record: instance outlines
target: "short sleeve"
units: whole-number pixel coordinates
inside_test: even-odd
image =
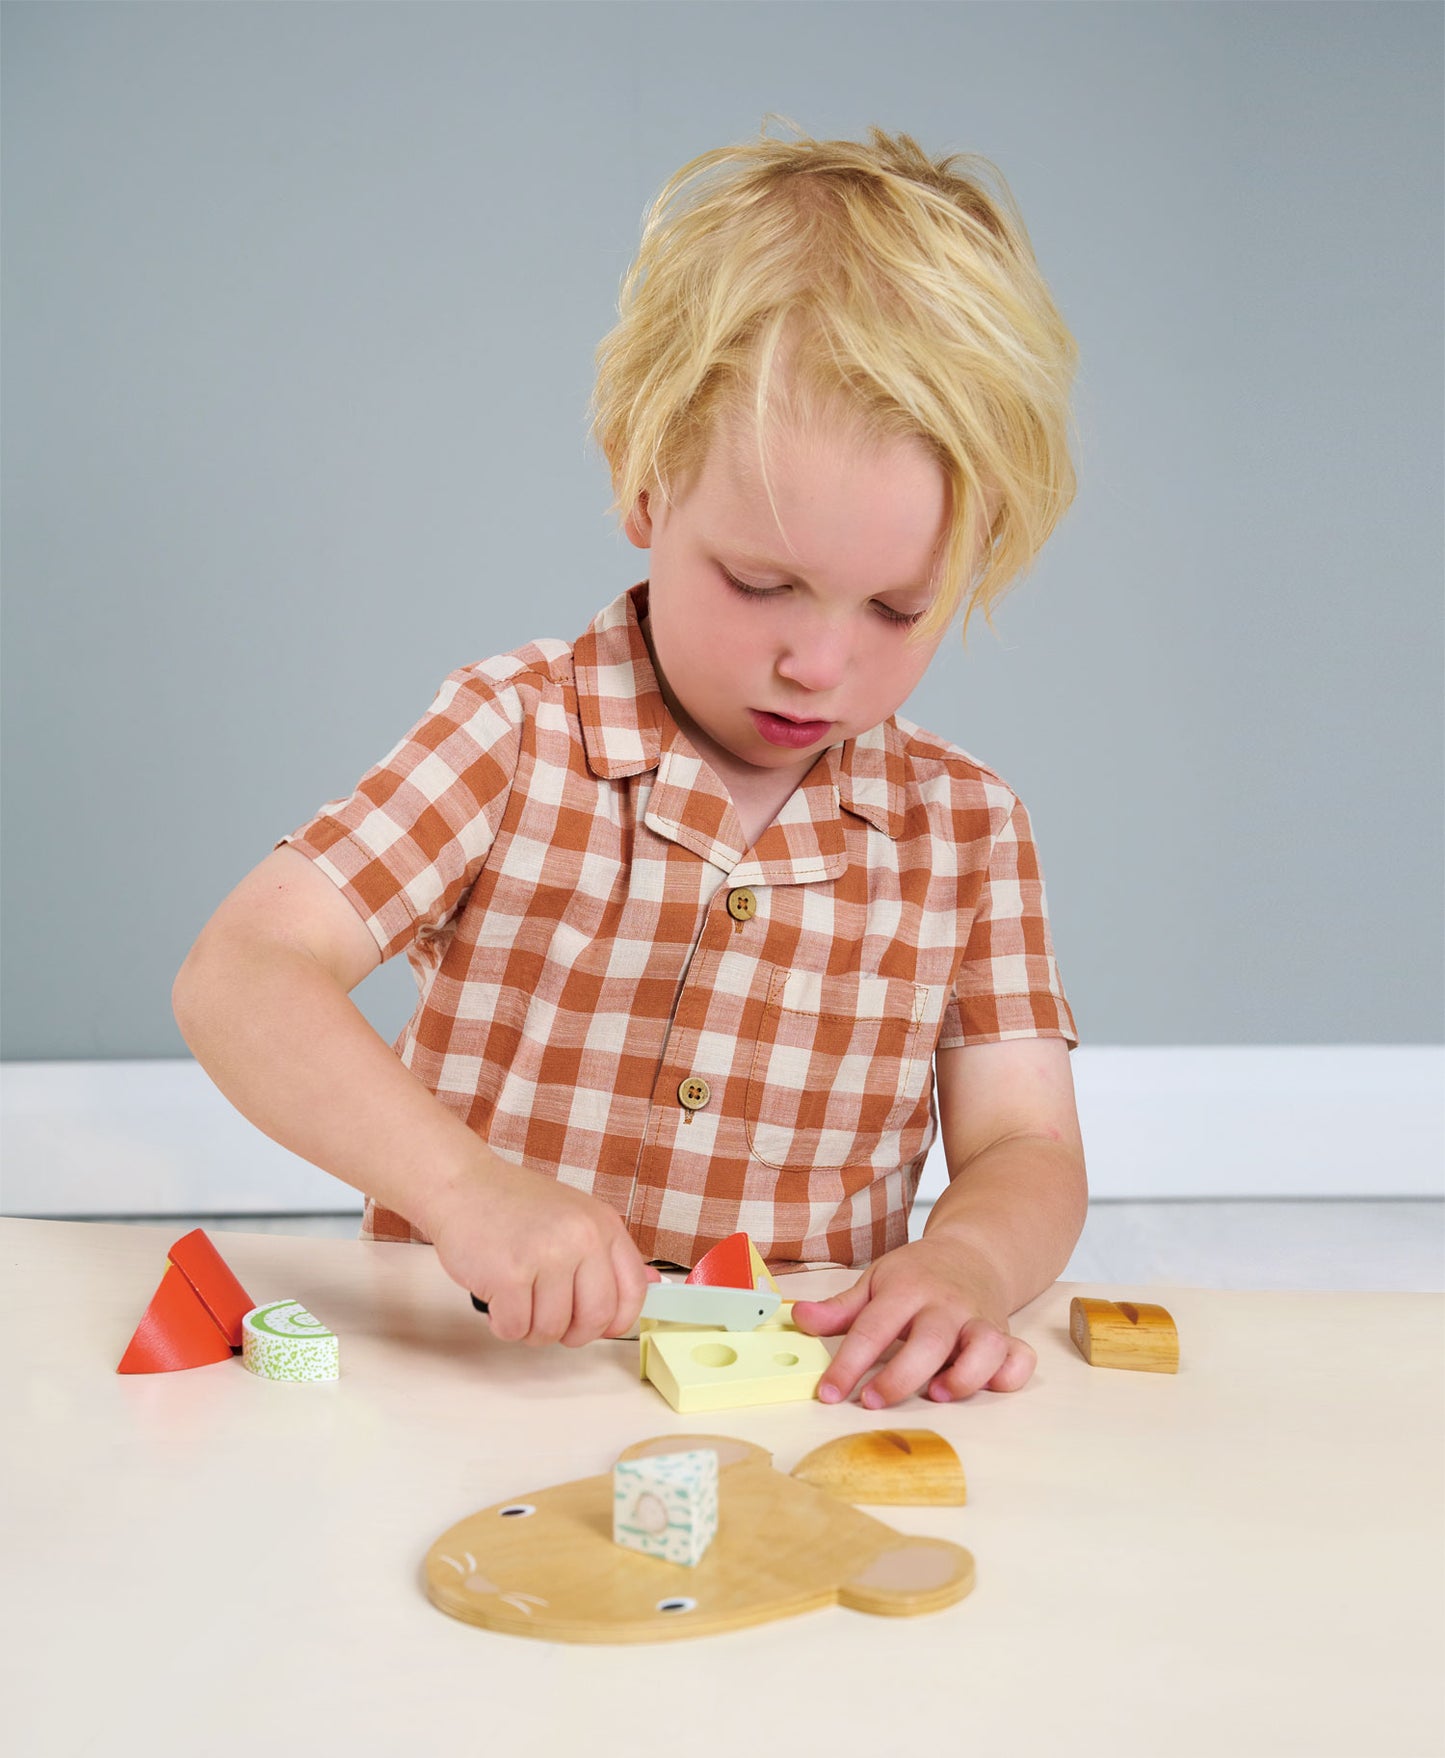
[[[1074,1019],[1064,991],[1054,954],[1043,879],[1029,817],[1018,798],[990,846],[987,869],[974,908],[960,970],[944,1011],[937,1049],[1030,1037],[1063,1036],[1072,1050],[1078,1042]]]
[[[461,905],[481,869],[503,818],[518,760],[524,705],[517,688],[502,686],[470,667],[449,674],[426,715],[358,783],[350,797],[325,803],[316,816],[274,846],[289,845],[311,858],[347,897],[376,940],[384,961],[425,933],[439,931]]]

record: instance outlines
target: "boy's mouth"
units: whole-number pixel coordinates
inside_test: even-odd
[[[829,720],[800,720],[760,710],[748,710],[759,733],[768,743],[785,748],[800,749],[818,742],[826,736],[834,723]]]

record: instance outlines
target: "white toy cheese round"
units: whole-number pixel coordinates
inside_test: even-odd
[[[260,1377],[273,1380],[319,1381],[339,1378],[339,1338],[295,1300],[282,1300],[257,1307],[243,1318],[242,1355],[244,1367]]]

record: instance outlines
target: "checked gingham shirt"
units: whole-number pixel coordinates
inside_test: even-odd
[[[357,786],[288,838],[348,897],[387,958],[405,952],[419,987],[418,1007],[393,1047],[404,1064],[499,1155],[594,1195],[622,1215],[644,1258],[688,1267],[720,1238],[745,1230],[771,1265],[862,1264],[907,1241],[907,1216],[935,1129],[931,1056],[941,1048],[1047,1035],[1078,1041],[1053,954],[1043,883],[1026,809],[1000,778],[958,748],[897,717],[827,750],[751,849],[725,790],[666,710],[640,628],[646,581],[611,603],[574,645],[547,639],[452,672],[425,716]],[[363,1238],[422,1241],[408,1220],[367,1201]]]

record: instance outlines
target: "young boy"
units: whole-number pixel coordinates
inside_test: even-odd
[[[692,160],[658,196],[599,361],[593,416],[629,539],[651,553],[648,578],[617,598],[572,645],[549,639],[451,673],[428,713],[356,787],[278,845],[220,906],[181,968],[173,1001],[184,1038],[224,1094],[266,1133],[366,1194],[365,1238],[430,1241],[449,1276],[487,1301],[499,1338],[575,1345],[631,1328],[656,1265],[688,1266],[721,1237],[747,1230],[772,1266],[867,1265],[847,1294],[795,1307],[803,1328],[844,1338],[819,1395],[869,1405],[1019,1388],[1035,1362],[1006,1321],[1062,1271],[1086,1216],[1085,1172],[1068,1060],[1075,1026],[1058,977],[1029,817],[1007,785],[963,751],[897,717],[960,607],[985,610],[1030,563],[1073,497],[1066,431],[1076,348],[1044,285],[1011,198],[983,186],[987,160],[929,160],[911,138],[870,130],[870,143],[762,140]],[[347,998],[379,961],[403,951],[414,968],[419,1004],[393,1051]],[[934,1087],[950,1181],[916,1243],[907,1216],[935,1126]]]

